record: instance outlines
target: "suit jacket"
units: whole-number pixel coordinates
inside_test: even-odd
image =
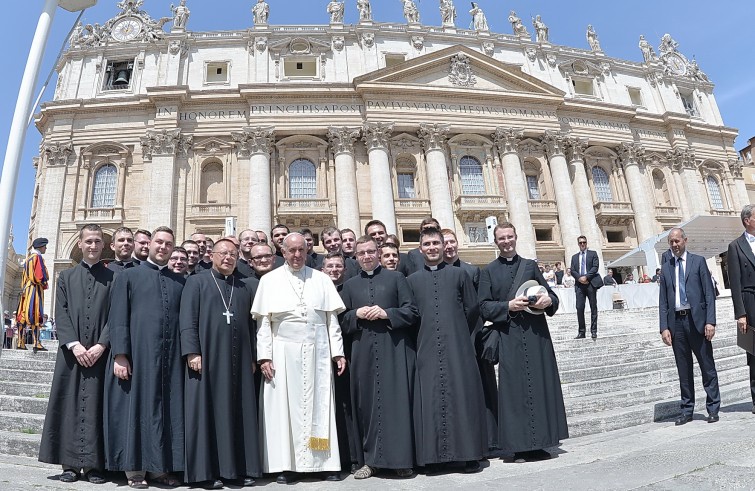
[[[744,234],[731,242],[728,248],[727,262],[729,279],[735,318],[739,318],[746,315],[748,324],[755,322],[755,257]]]
[[[710,273],[703,257],[687,252],[686,265],[684,263],[686,295],[690,305],[692,322],[696,330],[702,334],[706,324],[716,325],[715,295]],[[660,332],[670,328],[673,337],[675,326],[676,279],[676,257],[672,258],[663,264],[659,281],[659,314]]]
[[[590,284],[597,290],[603,286],[603,281],[598,273],[599,267],[599,259],[596,251],[586,249],[586,276]],[[581,253],[578,253],[572,256],[571,263],[572,276],[574,276],[576,280],[581,276],[580,272],[581,270],[579,258]],[[575,282],[575,286],[580,286],[579,281]]]

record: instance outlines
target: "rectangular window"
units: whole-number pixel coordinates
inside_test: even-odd
[[[625,238],[624,233],[623,231],[606,231],[606,237],[608,242],[611,243],[623,243],[625,242]]]
[[[385,64],[386,68],[394,66],[403,63],[405,60],[405,54],[386,54],[384,58],[385,58]]]
[[[572,82],[574,88],[575,94],[580,95],[584,95],[593,96],[594,92],[593,81],[591,80],[577,79],[573,79]]]
[[[214,62],[206,64],[205,84],[224,84],[229,82],[229,62]]]
[[[643,103],[641,89],[636,87],[627,87],[627,89],[630,99],[632,106],[643,106]]]
[[[402,229],[402,243],[415,242],[419,242],[420,238],[420,234],[419,230],[406,229]]]
[[[699,117],[699,112],[696,107],[693,94],[691,93],[679,93],[685,110],[687,114],[693,117]]]
[[[541,229],[535,228],[536,237],[536,241],[541,242],[549,242],[553,241],[553,234],[551,228],[545,229]]]
[[[414,174],[410,173],[397,173],[398,191],[399,199],[413,199],[416,197],[414,181]]]
[[[538,177],[533,175],[526,175],[528,194],[530,200],[540,200],[541,196],[539,188]]]
[[[131,86],[131,81],[133,74],[133,70],[134,66],[133,61],[114,61],[107,64],[102,89],[104,91],[111,91],[128,90]]]
[[[300,59],[288,59],[284,60],[284,76],[287,78],[297,78],[301,77],[306,78],[316,78],[318,75],[318,66],[316,58],[310,58],[304,59],[298,58]]]

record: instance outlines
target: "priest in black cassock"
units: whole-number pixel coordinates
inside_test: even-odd
[[[107,267],[117,273],[122,271],[139,265],[140,261],[136,258],[132,256],[135,248],[134,235],[131,229],[127,227],[119,227],[113,234],[110,246],[114,253],[115,259],[109,262]]]
[[[488,448],[492,450],[497,449],[498,431],[498,395],[497,380],[494,364],[481,358],[482,350],[482,331],[483,323],[482,318],[479,317],[472,335],[472,339],[475,347],[478,367],[480,374],[485,402],[486,424],[488,439]],[[444,261],[448,264],[460,268],[467,273],[473,283],[476,293],[478,290],[481,271],[479,267],[461,260],[458,254],[458,242],[455,232],[450,229],[441,229],[444,240]]]
[[[518,256],[516,250],[516,229],[511,223],[501,223],[494,229],[494,238],[501,254],[481,272],[479,290],[480,312],[484,320],[493,324],[483,329],[487,338],[484,356],[487,360],[499,362],[499,448],[514,454],[515,463],[551,458],[546,448],[557,446],[561,440],[568,438],[568,430],[559,374],[552,342],[545,316],[531,313],[525,309],[553,316],[558,308],[558,297],[551,291],[539,270],[535,261]],[[546,289],[547,294],[537,295],[532,304],[527,296],[515,296],[518,289],[526,280],[534,280]]]
[[[417,336],[417,346],[418,404],[414,405],[415,439],[418,466],[430,466],[430,471],[438,471],[441,464],[463,462],[465,473],[481,471],[480,461],[488,450],[485,420],[485,403],[471,335],[475,328],[478,318],[477,294],[471,279],[462,269],[447,265],[444,261],[443,234],[436,228],[426,228],[421,232],[419,249],[424,259],[424,268],[410,275],[408,280],[421,320]]]
[[[342,319],[342,330],[352,338],[351,361],[351,393],[356,431],[359,445],[357,449],[358,463],[361,467],[355,474],[355,478],[362,479],[370,477],[381,468],[395,470],[400,477],[411,477],[415,458],[412,413],[415,395],[416,353],[413,329],[419,319],[406,278],[399,272],[384,270],[378,263],[378,245],[370,236],[364,236],[356,242],[356,257],[362,269],[359,275],[348,280],[340,294],[347,309]]]
[[[227,239],[222,239],[215,243],[211,255],[213,266],[208,274],[194,275],[188,278],[182,294],[180,317],[182,355],[186,358],[187,366],[185,378],[184,399],[186,435],[186,469],[184,474],[186,483],[204,483],[208,489],[222,489],[224,480],[231,480],[242,486],[252,486],[262,472],[259,447],[258,416],[253,376],[254,370],[254,346],[256,335],[256,325],[250,313],[258,282],[255,278],[242,278],[235,270],[239,253],[233,242]]]
[[[61,273],[58,279],[55,314],[59,344],[58,352],[39,454],[39,461],[62,465],[63,472],[58,479],[62,482],[75,482],[81,477],[94,484],[104,483],[105,458],[102,414],[105,373],[109,340],[107,321],[111,288],[115,274],[100,261],[104,245],[102,230],[99,225],[91,224],[80,229],[78,245],[83,255],[82,263]]]
[[[170,473],[183,473],[184,467],[184,369],[179,336],[179,308],[185,279],[166,267],[174,246],[174,234],[168,227],[158,227],[152,235],[148,258],[137,267],[126,270],[119,274],[113,285],[109,321],[111,349],[105,384],[105,437],[106,467],[112,471],[125,471],[131,488],[144,489],[147,485],[147,477],[157,483],[174,486],[181,483]]]

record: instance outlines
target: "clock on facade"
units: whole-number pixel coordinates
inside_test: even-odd
[[[674,75],[684,75],[687,70],[687,65],[685,60],[677,54],[673,53],[666,57],[666,63],[670,70]]]
[[[112,30],[112,36],[116,41],[125,42],[135,39],[142,30],[142,22],[138,19],[134,17],[125,17],[114,23]]]

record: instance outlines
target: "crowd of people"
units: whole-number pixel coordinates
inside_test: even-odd
[[[515,226],[501,223],[494,231],[499,257],[482,270],[459,259],[457,235],[430,217],[421,223],[420,247],[405,253],[380,220],[368,221],[363,235],[329,226],[320,234],[326,254],[315,253],[313,232],[275,225],[268,236],[264,231],[249,230],[213,241],[200,232],[177,245],[173,231],[164,226],[153,231],[117,229],[111,244],[116,259],[101,261],[105,238],[99,225],[85,225],[78,236],[83,261],[58,277],[55,312],[60,343],[39,458],[62,467],[61,482],[105,482],[111,472],[124,472],[130,488],[145,489],[151,484],[174,486],[186,483],[216,490],[228,484],[251,485],[263,474],[273,474],[278,483],[291,483],[313,473],[327,480],[340,480],[348,471],[361,480],[381,473],[406,478],[417,472],[478,472],[484,459],[497,451],[519,463],[550,458],[547,450],[569,436],[555,355],[546,319],[558,310],[558,300],[535,262],[517,255]]]

